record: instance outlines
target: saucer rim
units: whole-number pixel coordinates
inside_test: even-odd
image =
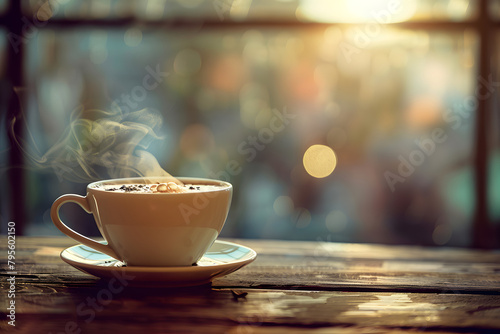
[[[96,277],[102,278],[107,276],[99,276],[84,270],[87,268],[93,271],[97,270],[111,273],[119,270],[131,274],[144,274],[148,273],[153,274],[162,274],[186,272],[195,272],[200,273],[204,272],[216,274],[211,276],[210,280],[217,277],[217,270],[230,270],[229,273],[233,272],[254,261],[257,256],[257,252],[251,248],[237,243],[221,240],[215,240],[213,244],[220,244],[233,245],[245,248],[247,251],[250,257],[242,260],[236,260],[226,263],[201,266],[183,266],[161,267],[135,266],[116,267],[114,266],[105,266],[76,261],[65,257],[64,253],[69,251],[70,249],[83,246],[93,248],[80,243],[66,248],[61,251],[60,257],[63,261],[77,269]],[[116,261],[120,260],[115,259],[110,256],[110,258]],[[206,256],[204,254],[202,258]]]

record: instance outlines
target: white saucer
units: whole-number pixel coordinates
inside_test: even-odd
[[[122,262],[82,244],[70,247],[62,251],[60,255],[63,261],[84,272],[101,278],[110,279],[114,278],[122,282],[126,280],[124,284],[140,285],[145,283],[172,287],[191,286],[206,284],[210,283],[214,278],[224,276],[237,270],[255,260],[257,254],[253,249],[234,243],[216,240],[210,248],[196,265],[183,267],[151,267],[125,266]]]

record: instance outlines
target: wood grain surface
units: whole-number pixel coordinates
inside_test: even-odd
[[[46,238],[19,237],[16,244],[16,333],[144,333],[393,333],[500,333],[500,253],[460,249],[307,242],[264,240],[229,240],[253,248],[258,254],[256,261],[236,272],[215,280],[211,285],[189,288],[136,287],[132,285],[110,287],[108,282],[78,271],[61,260],[59,254],[64,248],[76,244],[68,237]],[[0,328],[2,332],[15,330],[4,321],[9,301],[6,297],[9,286],[6,264],[6,243],[2,242],[0,249],[1,269]]]

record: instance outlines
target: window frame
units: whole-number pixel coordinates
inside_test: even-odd
[[[13,45],[7,46],[6,61],[6,78],[11,87],[24,86],[25,52],[23,42],[16,43],[14,47],[10,38],[26,38],[24,25],[28,22],[42,29],[51,28],[60,29],[69,28],[96,27],[103,28],[124,27],[136,24],[149,28],[161,29],[165,27],[172,29],[183,29],[199,25],[199,21],[176,20],[146,21],[130,17],[110,19],[70,19],[54,18],[37,24],[35,17],[27,17],[22,13],[22,0],[8,0],[6,9],[0,16],[0,26],[6,30],[9,42]],[[472,228],[472,247],[481,248],[499,247],[488,211],[488,162],[490,154],[488,143],[491,129],[489,125],[494,111],[492,99],[478,99],[474,138],[474,189],[476,202]],[[499,51],[493,49],[500,23],[489,14],[490,0],[479,0],[476,17],[463,21],[411,21],[388,24],[397,28],[433,31],[460,31],[473,30],[479,38],[478,69],[476,84],[476,92],[480,87],[480,80],[487,79],[493,72],[490,59]],[[7,172],[10,192],[8,221],[15,221],[21,236],[26,225],[25,176],[22,168],[12,167]],[[203,20],[203,29],[242,27],[246,28],[277,27],[281,28],[314,27],[324,28],[337,25],[346,25],[342,23],[301,22],[297,20],[280,21],[264,20],[230,21],[232,20]],[[13,134],[9,133],[10,148],[8,166],[23,166],[23,153],[14,143]],[[20,102],[13,89],[8,93],[7,112],[7,120],[20,116]],[[14,128],[14,136],[23,137],[22,129]]]

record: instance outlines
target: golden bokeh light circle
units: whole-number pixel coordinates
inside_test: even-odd
[[[337,159],[335,154],[333,150],[329,147],[324,145],[313,145],[308,148],[304,154],[303,159],[303,163],[304,167],[308,174],[316,178],[323,178],[328,176],[332,173],[335,168],[337,163]]]

